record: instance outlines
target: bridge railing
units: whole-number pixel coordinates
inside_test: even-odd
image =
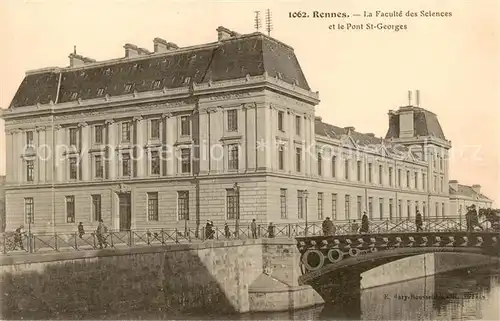
[[[219,226],[214,227],[211,232],[201,226],[197,229],[189,227],[178,229],[154,228],[142,230],[120,231],[109,231],[100,237],[94,233],[87,233],[79,236],[78,232],[60,233],[36,233],[17,235],[13,232],[7,232],[0,234],[0,253],[4,254],[13,253],[33,253],[87,250],[105,248],[120,248],[185,243],[203,242],[209,240],[245,239],[260,238],[290,238],[308,236],[319,236],[323,235],[322,221],[315,221],[307,223],[307,229],[304,222],[296,223],[286,223],[276,224],[271,228],[266,224],[258,224],[254,234],[250,224],[239,224],[237,229],[233,223],[227,227]],[[408,219],[378,220],[370,220],[368,233],[372,234],[383,233],[400,233],[417,231],[414,218]],[[423,220],[422,232],[443,232],[466,231],[467,227],[463,217],[445,217],[443,218],[427,218]],[[335,235],[359,234],[359,230],[354,231],[353,221],[334,221]],[[483,220],[475,230],[482,229],[486,231],[498,228]],[[356,219],[357,227],[361,227],[361,221]]]

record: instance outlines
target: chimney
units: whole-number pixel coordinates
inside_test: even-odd
[[[222,26],[219,26],[216,30],[218,33],[218,41],[219,41],[235,37],[239,36],[240,34],[226,28]]]
[[[456,191],[458,191],[458,181],[456,180],[450,180],[449,182],[449,186]]]
[[[481,185],[475,184],[471,186],[472,190],[477,194],[480,194],[481,189]]]
[[[76,54],[77,53],[72,53],[68,56],[70,60],[70,67],[74,67],[79,66],[90,63],[96,62],[96,60]]]
[[[344,130],[346,135],[350,135],[351,133],[355,131],[355,128],[350,126],[348,127],[344,127]]]
[[[146,55],[152,53],[147,50],[148,49],[140,48],[138,46],[128,43],[124,45],[125,51],[125,57],[128,58],[134,57],[142,55]]]
[[[161,38],[157,37],[153,39],[154,47],[154,52],[157,53],[163,53],[168,51],[167,46],[167,41]]]
[[[320,122],[322,122],[322,117],[318,116],[316,116],[315,119],[315,121]]]

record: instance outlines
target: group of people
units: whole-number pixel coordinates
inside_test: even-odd
[[[205,239],[214,239],[216,232],[213,221],[207,220],[205,227]],[[236,227],[234,233],[233,233],[230,228],[227,222],[224,225],[224,237],[227,239],[231,238],[233,234],[237,238],[239,235],[238,227]],[[250,226],[252,236],[253,240],[258,238],[258,227],[255,219],[253,219]],[[271,221],[267,228],[267,234],[268,238],[275,238],[275,227]]]
[[[356,220],[351,221],[350,219],[348,222],[347,231],[353,234],[362,233],[368,233],[369,229],[369,222],[368,217],[364,211],[361,221],[361,228]],[[326,218],[322,223],[322,229],[323,235],[335,235],[337,228],[334,224],[330,217],[326,217]]]

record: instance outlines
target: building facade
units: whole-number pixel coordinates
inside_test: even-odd
[[[242,35],[219,26],[217,42],[182,49],[159,38],[154,39],[154,53],[130,44],[125,45],[125,57],[101,62],[74,53],[70,54],[70,66],[65,68],[48,68],[27,72],[9,108],[2,114],[6,124],[7,165],[6,190],[7,229],[13,229],[22,224],[30,224],[33,231],[74,231],[79,221],[94,228],[100,218],[113,230],[145,229],[155,227],[198,227],[208,219],[219,225],[225,222],[247,224],[254,218],[259,222],[285,223],[321,220],[328,216],[336,220],[359,219],[365,210],[372,219],[393,219],[413,217],[418,209],[424,216],[437,217],[450,215],[448,157],[451,144],[445,137],[435,114],[418,106],[409,105],[389,112],[389,128],[385,139],[358,132],[352,127],[342,128],[324,123],[314,112],[320,96],[309,87],[292,47],[260,33]]]
[[[6,219],[5,204],[5,176],[0,176],[0,232],[4,232],[5,230]]]
[[[486,208],[491,208],[494,201],[481,193],[481,185],[475,184],[470,186],[459,184],[457,180],[450,180],[449,184],[450,204],[450,213],[457,213],[456,215],[460,216],[464,216],[467,212],[467,208],[472,205],[475,205],[477,209]]]

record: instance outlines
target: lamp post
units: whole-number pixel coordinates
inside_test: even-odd
[[[309,193],[306,188],[306,190],[303,191],[303,195],[305,200],[305,235],[307,238],[308,232],[308,209],[307,202],[309,194]]]
[[[235,237],[239,238],[239,229],[240,209],[240,188],[237,182],[236,181],[233,185],[233,189],[236,195],[236,216],[235,233]]]

